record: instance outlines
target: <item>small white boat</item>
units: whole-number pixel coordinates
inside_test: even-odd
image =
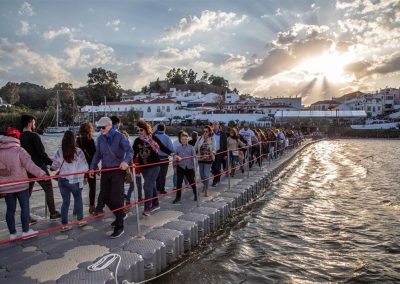
[[[43,133],[44,136],[63,136],[66,131],[69,130],[69,127],[47,127]]]
[[[372,122],[372,123],[360,125],[351,125],[351,128],[357,130],[370,130],[389,129],[398,129],[399,127],[399,123],[395,122]]]

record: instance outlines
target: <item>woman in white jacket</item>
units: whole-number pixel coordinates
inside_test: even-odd
[[[57,151],[54,157],[51,169],[54,170],[59,170],[59,175],[80,172],[88,171],[88,165],[84,153],[80,148],[76,147],[76,141],[74,133],[71,131],[66,131],[62,140],[62,146]],[[70,175],[58,178],[58,183],[63,201],[61,209],[61,220],[63,225],[61,231],[67,231],[73,228],[68,224],[68,215],[71,193],[74,197],[75,207],[77,215],[77,220],[83,220],[83,211],[82,192],[84,181],[84,174],[76,174],[74,175]],[[85,226],[87,223],[84,221],[77,223],[80,227]]]
[[[213,162],[215,158],[216,149],[216,145],[215,141],[213,137],[213,132],[211,126],[205,126],[203,130],[203,134],[197,141],[194,147],[198,156],[199,173],[202,181],[203,179],[203,191],[205,196],[208,196],[207,192],[209,185],[209,179],[211,171],[211,167]]]

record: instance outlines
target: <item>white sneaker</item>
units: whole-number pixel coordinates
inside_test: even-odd
[[[22,234],[22,238],[25,239],[29,239],[37,236],[38,231],[32,230],[34,229],[30,229],[26,232],[23,232]]]
[[[10,234],[9,239],[12,240],[13,240],[21,236],[21,233],[19,232],[14,233],[16,234]]]
[[[82,221],[78,222],[78,227],[83,227],[87,225],[87,221]]]

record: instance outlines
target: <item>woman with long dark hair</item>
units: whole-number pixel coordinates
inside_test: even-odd
[[[80,148],[76,147],[75,136],[73,132],[68,130],[63,136],[61,148],[58,149],[54,157],[52,166],[51,167],[52,170],[59,170],[59,174],[65,174],[88,171],[88,165],[84,153]],[[61,214],[61,221],[63,226],[60,231],[67,231],[73,228],[68,224],[68,215],[71,193],[73,194],[78,221],[83,219],[83,211],[82,192],[84,180],[84,174],[76,174],[74,175],[70,175],[58,178],[58,183],[63,202],[62,201]],[[79,227],[85,226],[87,223],[84,221],[78,223]]]
[[[94,155],[96,151],[96,148],[94,140],[92,137],[94,128],[91,122],[81,124],[78,132],[78,136],[76,140],[77,145],[84,153],[88,165],[90,165],[92,161]],[[89,205],[90,203],[89,212],[91,215],[96,213],[95,207],[96,185],[96,177],[92,178],[87,175],[89,187]],[[102,203],[99,197],[98,203]]]

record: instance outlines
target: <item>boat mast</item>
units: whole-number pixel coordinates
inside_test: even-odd
[[[104,107],[105,115],[104,115],[106,118],[107,114],[106,107],[107,107],[106,96],[104,96],[104,103],[105,101],[104,105],[106,105]]]
[[[92,121],[93,127],[95,125],[94,118],[94,105],[92,100]]]
[[[56,108],[56,127],[59,127],[59,93],[57,89],[56,94],[57,105]]]

